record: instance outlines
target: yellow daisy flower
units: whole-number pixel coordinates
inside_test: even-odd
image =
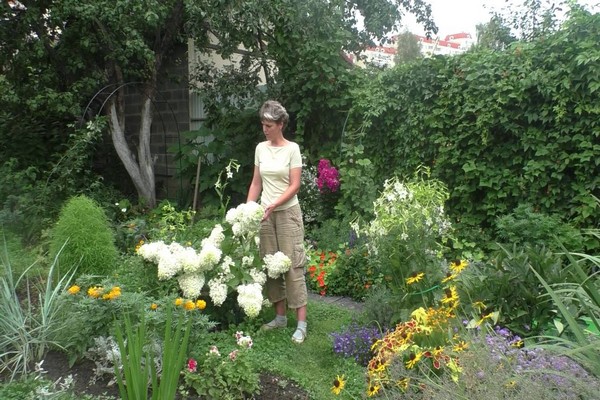
[[[153,310],[157,310],[158,306],[156,303],[152,303],[150,306],[150,309]]]
[[[179,306],[183,305],[184,301],[182,298],[177,298],[175,301],[175,305],[178,306]]]
[[[450,268],[453,273],[456,274],[460,273],[463,270],[468,266],[468,261],[458,259],[450,263]]]
[[[369,385],[367,392],[368,397],[372,397],[376,395],[379,391],[381,386],[372,384],[373,385]]]
[[[411,284],[416,283],[422,280],[425,274],[424,272],[418,272],[420,273],[414,272],[412,275],[407,278],[406,279],[406,283],[410,285]]]
[[[339,395],[342,390],[344,389],[345,385],[344,375],[340,376],[338,374],[334,380],[331,390],[335,395]]]
[[[406,361],[405,365],[407,369],[412,369],[421,358],[422,356],[422,352],[416,352],[418,353],[411,352],[409,356],[409,360],[407,361]]]

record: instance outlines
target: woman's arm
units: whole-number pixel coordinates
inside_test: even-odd
[[[252,202],[250,201],[256,202],[258,199],[262,189],[262,182],[259,167],[255,166],[252,180],[249,188],[246,202]]]

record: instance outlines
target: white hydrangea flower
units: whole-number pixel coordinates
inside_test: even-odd
[[[224,256],[223,260],[219,266],[220,272],[223,276],[229,276],[231,273],[231,266],[235,266],[235,262],[233,260],[230,256]]]
[[[266,275],[264,272],[259,270],[255,268],[253,268],[249,273],[251,277],[254,282],[260,284],[261,286],[265,284],[266,282]]]
[[[224,228],[220,224],[216,224],[218,225],[215,225],[208,239],[218,247],[220,247],[220,246],[222,242],[225,238],[224,232]]]
[[[178,282],[181,289],[184,297],[189,298],[197,298],[200,294],[205,282],[205,277],[201,274],[197,274],[185,274],[178,277]]]
[[[193,247],[181,247],[174,255],[178,261],[184,273],[194,273],[200,271],[200,263],[201,259]]]
[[[208,242],[203,245],[199,255],[200,261],[200,265],[202,270],[209,270],[219,263],[222,253],[222,251],[212,243]]]
[[[156,263],[158,263],[161,255],[168,251],[168,246],[162,241],[152,242],[143,244],[137,251],[137,252],[144,260]]]
[[[221,306],[227,298],[227,285],[223,283],[220,279],[213,279],[208,282],[209,290],[209,295],[212,301],[215,306]]]
[[[169,279],[176,275],[181,269],[181,266],[178,261],[173,255],[169,253],[168,255],[164,255],[160,257],[158,264],[158,280],[164,280]]]
[[[238,295],[238,303],[248,317],[252,318],[257,317],[262,307],[263,299],[262,290],[262,286],[256,283],[251,283],[253,284],[240,285],[237,287]]]
[[[269,277],[274,279],[278,277],[282,274],[288,271],[291,266],[291,262],[290,258],[280,251],[279,251],[274,254],[266,255],[263,259],[267,273]]]
[[[226,221],[232,225],[232,229],[234,236],[238,237],[243,236],[254,235],[257,233],[260,226],[260,222],[264,214],[264,210],[262,206],[255,202],[242,203],[237,207],[228,211],[226,215]]]

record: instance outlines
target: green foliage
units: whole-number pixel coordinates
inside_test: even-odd
[[[117,258],[117,249],[115,245],[114,235],[103,209],[85,195],[81,195],[72,198],[65,204],[60,213],[58,220],[53,228],[51,233],[50,254],[52,258],[58,257],[59,265],[65,268],[77,267],[77,274],[92,274],[107,275],[114,269]]]
[[[448,195],[447,189],[442,182],[428,177],[428,170],[417,171],[414,178],[404,182],[394,177],[384,182],[384,189],[374,204],[375,218],[363,229],[367,237],[372,265],[377,265],[375,272],[383,275],[389,288],[397,294],[402,307],[411,310],[414,305],[433,306],[433,293],[430,289],[438,283],[443,276],[443,254],[445,238],[450,231],[451,226],[444,212],[444,204]],[[425,278],[414,285],[409,284],[409,279],[423,273]]]
[[[396,39],[397,45],[397,52],[395,58],[395,63],[398,64],[407,63],[422,57],[421,50],[421,45],[416,35],[406,30],[399,34]]]
[[[372,216],[372,206],[373,202],[377,196],[376,169],[374,163],[364,153],[364,147],[360,145],[342,143],[342,159],[339,164],[340,182],[340,187],[341,195],[335,208],[338,214],[347,216],[358,215],[368,218]]]
[[[73,275],[67,273],[57,281],[56,260],[51,266],[47,276],[40,280],[41,284],[37,287],[31,284],[27,278],[33,264],[22,272],[15,281],[5,245],[4,252],[1,262],[4,270],[0,278],[0,313],[2,317],[0,321],[0,373],[6,373],[10,382],[17,376],[26,375],[32,371],[33,364],[42,360],[47,351],[56,343],[56,338],[66,331],[67,325],[59,317],[60,304],[58,300],[60,295],[68,285]]]
[[[464,272],[461,278],[465,292],[463,296],[469,299],[471,304],[481,301],[489,311],[499,312],[498,325],[507,327],[522,337],[530,337],[545,332],[549,333],[554,330],[554,321],[557,316],[555,307],[549,302],[541,301],[540,297],[545,292],[539,283],[536,273],[540,274],[552,285],[566,282],[568,274],[564,267],[562,257],[550,251],[544,247],[534,247],[513,245],[512,248],[501,248],[489,263],[482,263]],[[476,310],[477,318],[481,310]]]
[[[375,187],[393,175],[409,176],[419,164],[430,167],[432,177],[441,180],[449,189],[448,212],[452,219],[467,225],[489,229],[499,215],[505,215],[522,203],[529,204],[541,213],[560,215],[576,227],[595,227],[600,223],[598,209],[592,195],[598,196],[600,164],[595,156],[599,151],[597,122],[600,111],[596,98],[600,88],[594,37],[600,35],[600,15],[576,10],[557,32],[534,41],[515,43],[505,51],[478,50],[455,57],[437,57],[382,72],[354,90],[354,101],[347,132],[356,132],[351,143],[364,146],[361,157],[371,161]],[[373,186],[356,184],[344,196],[371,192]],[[357,178],[342,171],[343,179]],[[349,209],[348,202],[343,197],[341,203]]]
[[[370,256],[367,247],[363,242],[353,247],[344,249],[336,260],[336,268],[330,272],[327,278],[328,288],[328,293],[331,295],[346,296],[361,301],[373,291],[381,290],[381,286],[384,279],[384,275],[377,267]]]
[[[567,283],[552,284],[539,272],[534,268],[530,268],[540,282],[547,293],[547,296],[558,309],[559,314],[566,323],[566,336],[560,328],[557,335],[545,335],[545,346],[570,356],[579,362],[598,377],[600,373],[600,358],[598,354],[600,343],[596,334],[590,335],[586,328],[593,327],[597,333],[600,326],[600,295],[597,272],[591,275],[585,265],[591,265],[596,271],[600,266],[600,257],[586,254],[568,253],[564,247],[569,263],[568,269],[569,279]],[[586,327],[582,327],[581,320],[583,315],[591,323]],[[595,236],[600,239],[598,231]]]
[[[545,246],[550,250],[558,251],[560,247],[559,243],[574,252],[581,251],[583,248],[584,239],[580,232],[569,224],[562,222],[557,215],[548,215],[534,211],[530,205],[519,205],[519,206],[509,214],[499,217],[496,221],[496,237],[503,243],[508,243],[520,245],[539,246]]]
[[[141,400],[149,398],[153,400],[174,398],[177,390],[180,372],[185,360],[191,327],[191,320],[186,321],[181,314],[174,324],[172,320],[173,312],[171,307],[166,307],[166,321],[164,335],[161,342],[162,347],[161,372],[159,376],[155,362],[156,354],[150,349],[144,313],[138,325],[134,327],[130,318],[125,316],[125,331],[116,323],[116,337],[121,357],[122,365],[115,365],[115,372],[121,398],[125,400]],[[147,393],[150,386],[151,396]]]
[[[220,349],[214,345],[204,353],[195,355],[198,359],[197,365],[190,369],[188,361],[188,368],[184,370],[183,377],[186,386],[192,388],[196,394],[202,398],[213,400],[220,399],[238,399],[245,398],[258,392],[260,388],[259,383],[259,378],[255,365],[252,361],[252,349],[247,347],[232,350],[227,357],[223,348]]]

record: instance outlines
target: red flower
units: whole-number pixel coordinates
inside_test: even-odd
[[[191,358],[188,360],[187,367],[189,372],[196,372],[197,368],[197,362],[195,359]]]

